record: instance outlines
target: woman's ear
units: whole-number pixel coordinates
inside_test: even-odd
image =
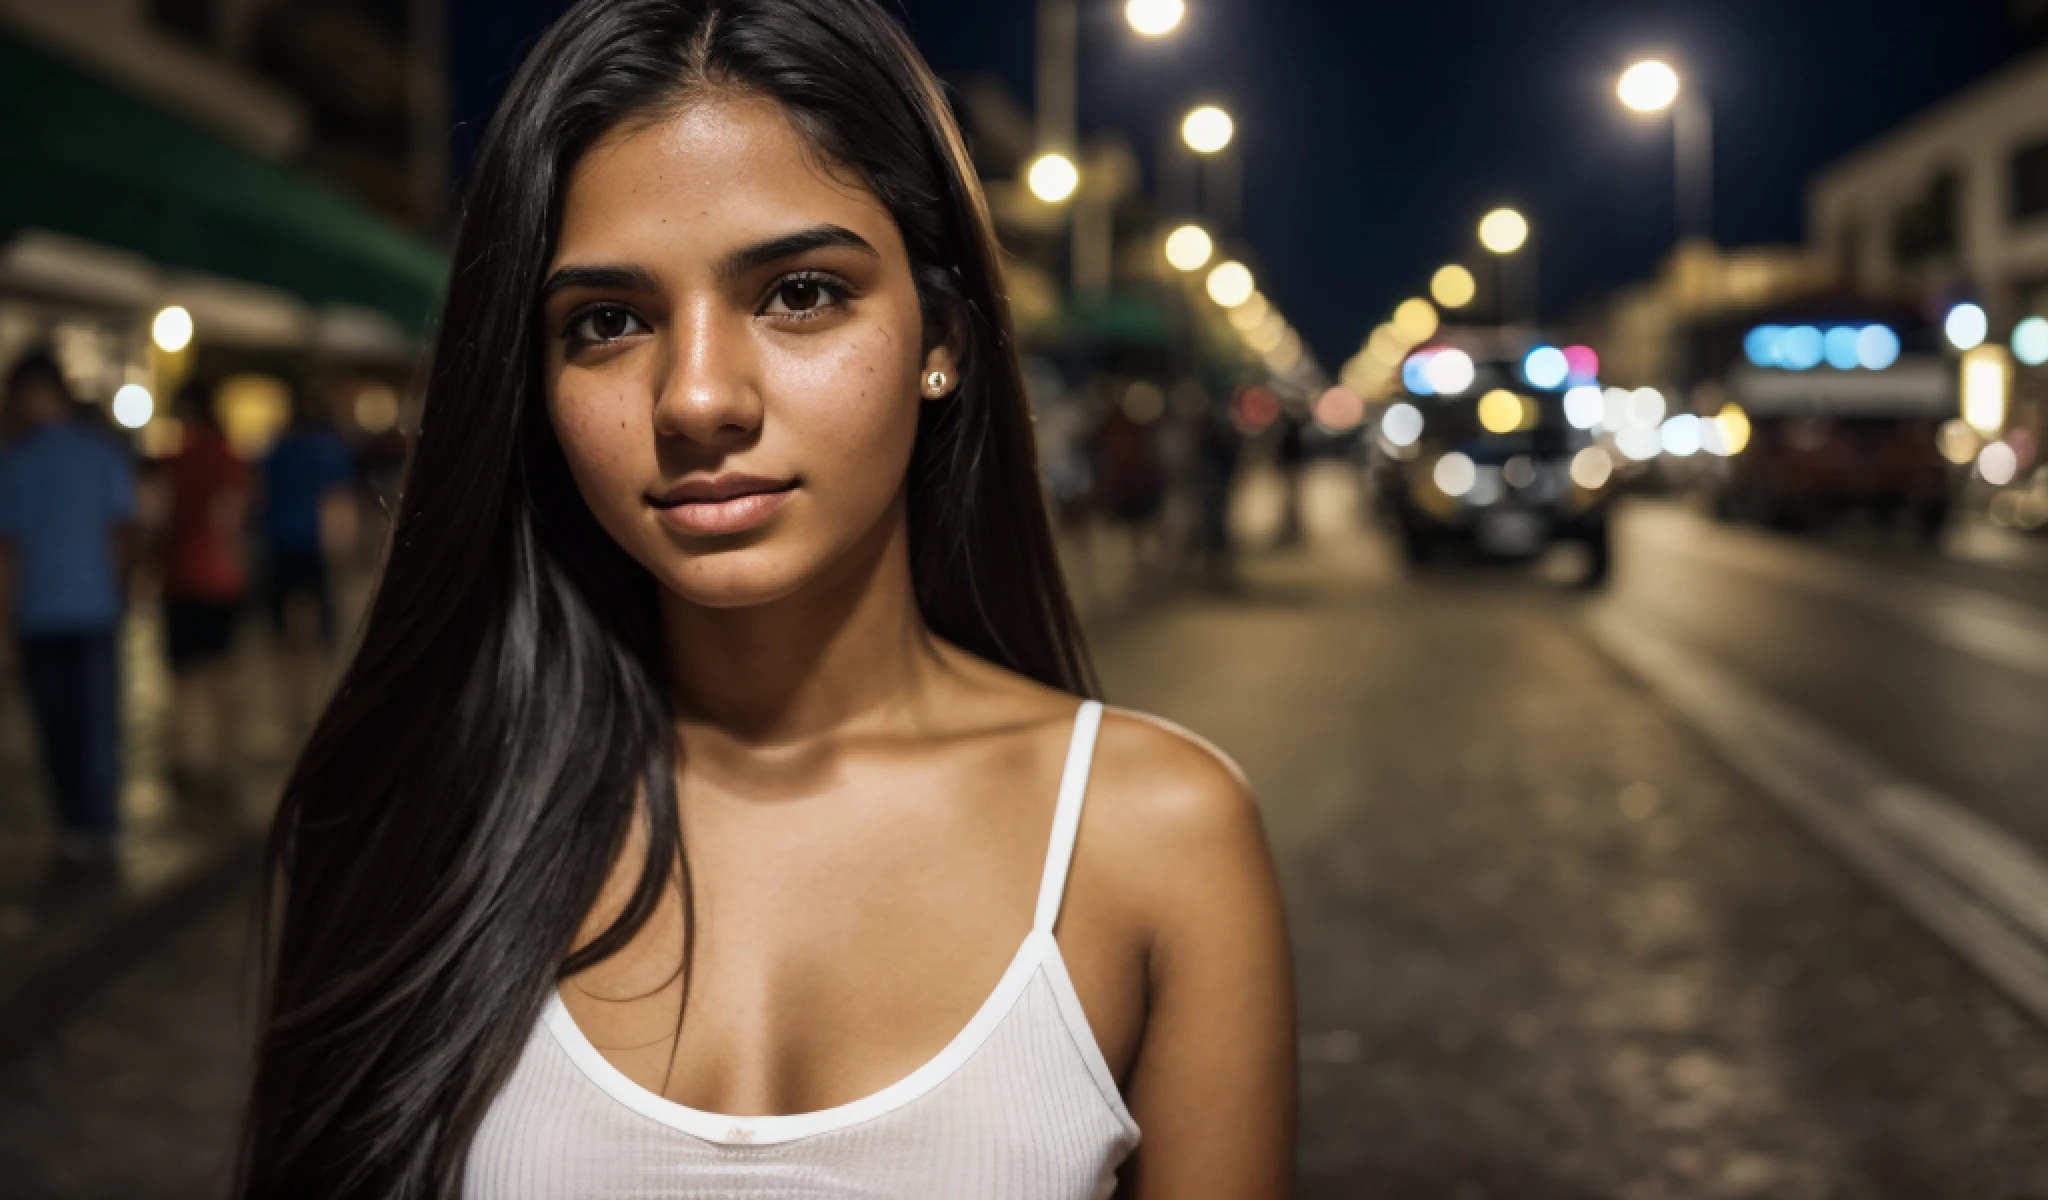
[[[942,342],[927,352],[920,378],[920,394],[925,401],[937,401],[952,395],[960,385],[958,358],[951,346]]]

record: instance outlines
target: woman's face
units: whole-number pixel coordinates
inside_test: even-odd
[[[550,415],[580,492],[603,528],[676,595],[695,604],[723,608],[767,603],[791,595],[858,546],[871,545],[904,518],[900,499],[931,371],[956,376],[949,350],[923,348],[925,326],[906,250],[892,216],[866,189],[827,170],[773,101],[734,96],[702,100],[667,118],[621,128],[598,143],[575,168],[566,193],[559,246],[542,293]]]

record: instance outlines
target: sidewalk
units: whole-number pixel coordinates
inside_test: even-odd
[[[104,870],[59,867],[54,861],[55,821],[39,759],[34,721],[18,676],[0,677],[0,1059],[32,1040],[83,991],[161,941],[210,902],[253,876],[272,807],[290,764],[293,738],[277,718],[268,655],[268,631],[246,621],[233,661],[245,700],[243,718],[231,744],[236,767],[229,794],[199,802],[175,794],[165,776],[164,728],[171,695],[161,647],[161,615],[151,606],[132,613],[125,629],[123,660],[123,850],[119,864]]]

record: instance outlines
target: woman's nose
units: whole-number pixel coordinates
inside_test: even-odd
[[[655,410],[655,427],[660,436],[681,438],[706,446],[723,448],[752,439],[761,425],[762,406],[751,343],[746,323],[701,305],[675,324],[668,370],[658,389]]]

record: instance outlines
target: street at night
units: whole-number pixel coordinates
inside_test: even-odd
[[[0,0],[0,1196],[10,1200],[563,1200],[580,1197],[956,1200],[2048,1200],[2048,1],[1369,4],[1323,0]],[[1021,929],[1035,876],[1037,915],[1001,978],[977,965]]]

